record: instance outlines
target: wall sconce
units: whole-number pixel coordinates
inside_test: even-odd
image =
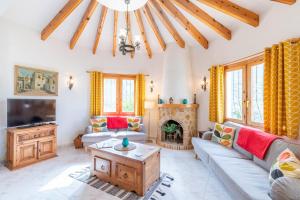
[[[74,81],[72,76],[70,76],[68,82],[68,86],[69,90],[73,90],[72,89],[74,85]]]
[[[206,76],[204,76],[203,80],[201,82],[201,89],[204,91],[206,91],[208,82]]]
[[[152,79],[150,82],[150,92],[152,93],[154,89],[154,81]]]

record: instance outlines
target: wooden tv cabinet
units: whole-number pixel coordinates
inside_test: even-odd
[[[51,158],[56,156],[57,141],[56,137],[57,131],[57,125],[53,124],[49,124],[47,125],[43,125],[34,127],[26,128],[7,128],[7,157],[6,166],[11,170],[26,166],[46,159]]]

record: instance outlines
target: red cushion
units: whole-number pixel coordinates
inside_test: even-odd
[[[110,129],[121,129],[128,128],[127,118],[123,117],[107,117],[107,128]]]

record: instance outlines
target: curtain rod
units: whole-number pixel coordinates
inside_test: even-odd
[[[91,73],[95,71],[93,71],[86,71],[86,73]],[[144,76],[151,76],[149,74],[145,74]],[[127,75],[129,74],[124,74]],[[132,75],[134,75],[133,73]],[[121,74],[120,73],[120,75],[121,75]]]
[[[253,54],[249,56],[244,57],[234,61],[232,61],[221,65],[224,66],[229,65],[241,62],[250,58],[257,56],[263,55],[264,53],[264,51],[263,51],[261,52],[260,52]],[[210,71],[210,68],[207,70]]]

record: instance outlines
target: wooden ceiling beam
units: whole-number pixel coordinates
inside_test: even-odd
[[[257,27],[259,24],[259,16],[255,13],[234,3],[228,0],[197,0],[200,2],[215,9],[220,11],[237,19],[252,26]]]
[[[114,11],[114,24],[113,39],[113,49],[112,51],[114,58],[116,55],[117,39],[118,21],[118,11]]]
[[[161,6],[180,23],[187,32],[206,49],[208,48],[208,42],[207,40],[197,29],[175,6],[175,5],[168,0],[157,0],[157,1],[160,5]]]
[[[295,0],[270,0],[273,1],[285,4],[291,5],[295,3],[297,1]]]
[[[46,40],[60,25],[80,4],[83,1],[81,0],[68,0],[68,1],[65,5],[59,12],[41,32],[41,38],[42,40]]]
[[[93,50],[93,54],[96,54],[97,49],[100,39],[104,24],[107,13],[107,9],[108,10],[106,6],[105,8],[104,4],[101,9],[101,13],[99,22],[98,26],[95,40]]]
[[[147,4],[149,4],[154,10],[157,15],[169,32],[173,37],[179,46],[183,48],[185,47],[185,42],[168,18],[167,16],[162,9],[158,3],[154,0],[149,0]]]
[[[142,36],[146,50],[147,50],[147,55],[148,53],[149,58],[152,58],[152,51],[148,41],[147,38],[144,26],[142,19],[140,10],[136,10],[134,11],[136,18],[137,22],[140,30],[140,32]]]
[[[145,13],[146,18],[156,37],[163,51],[165,51],[166,47],[166,44],[158,28],[157,24],[156,24],[151,12],[150,9],[147,4],[142,8],[144,15]]]
[[[208,14],[196,5],[189,0],[170,0],[173,2],[179,7],[187,12],[200,21],[208,26],[212,29],[217,33],[226,39],[229,40],[231,39],[231,31]]]
[[[128,17],[128,29],[129,27],[128,34],[128,40],[129,44],[133,45],[132,34],[131,28],[131,24],[130,13],[125,12],[125,20],[127,20],[127,15]],[[131,58],[134,58],[135,52],[132,52],[131,54]]]
[[[96,0],[91,0],[88,6],[88,7],[85,12],[83,17],[82,18],[80,23],[70,42],[70,48],[73,49],[82,33],[84,30],[91,17],[95,10],[98,4],[98,1]]]

